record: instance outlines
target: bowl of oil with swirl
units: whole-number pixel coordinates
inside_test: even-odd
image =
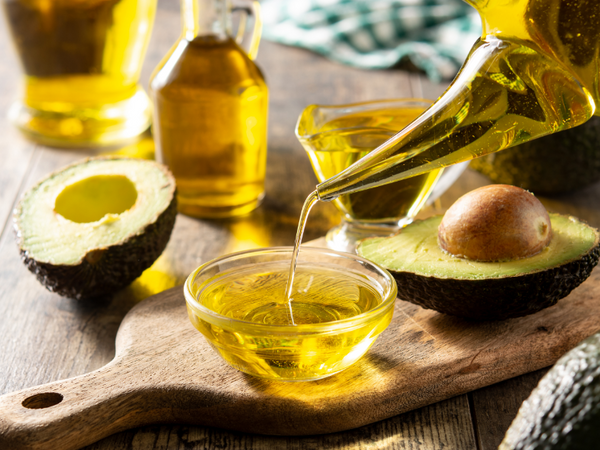
[[[397,287],[391,275],[384,269],[356,255],[320,248],[302,247],[296,268],[290,297],[286,295],[293,247],[279,247],[245,251],[223,256],[198,267],[187,279],[184,288],[189,317],[193,325],[229,365],[247,374],[272,380],[287,381],[309,381],[331,376],[351,366],[365,354],[392,319]]]

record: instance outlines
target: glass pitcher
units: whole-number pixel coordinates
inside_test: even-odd
[[[62,147],[90,147],[114,145],[133,140],[150,127],[151,107],[149,99],[138,83],[143,59],[150,36],[156,8],[156,0],[2,0],[4,11],[25,75],[23,97],[10,108],[9,118],[27,137],[43,144]]]
[[[183,32],[178,41],[155,70],[149,84],[155,112],[153,130],[156,144],[157,158],[171,169],[177,181],[179,212],[201,218],[220,218],[246,214],[257,207],[264,195],[264,183],[266,164],[268,89],[259,69],[252,60],[257,53],[261,27],[257,2],[237,0],[181,0]],[[232,11],[241,10],[237,36],[232,35]],[[254,15],[254,28],[245,34],[246,17]],[[247,43],[245,50],[239,45]]]
[[[471,0],[482,17],[483,35],[475,44],[457,77],[436,103],[412,123],[368,155],[344,171],[317,185],[319,200],[331,200],[341,195],[400,180],[481,156],[545,135],[582,124],[596,113],[596,104],[600,99],[599,73],[600,27],[600,3],[596,0]]]

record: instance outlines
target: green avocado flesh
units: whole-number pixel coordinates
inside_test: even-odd
[[[562,357],[558,361],[546,374],[522,405],[500,445],[498,450],[528,450],[539,449],[558,450],[593,449],[598,448],[600,440],[600,401],[600,332],[581,343]]]
[[[165,167],[152,161],[138,159],[101,157],[89,159],[67,167],[47,177],[25,194],[15,212],[14,221],[17,238],[23,261],[47,288],[64,296],[75,298],[96,297],[112,293],[130,283],[152,264],[164,250],[174,224],[176,209],[174,178]]]
[[[550,268],[577,257],[589,251],[594,245],[596,238],[594,230],[571,217],[558,215],[551,215],[553,234],[551,242],[541,253],[525,259],[499,263],[479,262],[455,257],[445,252],[439,247],[437,239],[437,230],[443,216],[435,216],[407,227],[395,238],[375,238],[364,241],[360,248],[359,254],[365,258],[375,260],[390,271],[408,271],[427,276],[460,279],[479,279],[503,277],[533,272]]]
[[[477,320],[495,320],[531,314],[554,304],[587,278],[598,261],[600,250],[598,231],[572,217],[550,214],[553,236],[549,245],[540,253],[531,257],[507,262],[480,262],[458,258],[443,251],[438,244],[436,232],[443,216],[435,216],[409,225],[396,235],[388,238],[372,238],[363,240],[357,250],[359,255],[376,263],[389,270],[397,281],[399,298],[444,313]]]

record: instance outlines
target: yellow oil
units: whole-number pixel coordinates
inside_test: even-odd
[[[296,271],[292,300],[288,302],[285,293],[289,264],[282,261],[222,274],[204,289],[199,302],[208,308],[225,316],[257,324],[280,325],[295,325],[293,334],[276,331],[256,335],[240,326],[230,329],[215,326],[201,319],[190,310],[190,317],[194,325],[219,351],[226,361],[241,371],[269,378],[302,379],[313,379],[332,374],[344,369],[361,357],[391,320],[393,309],[373,323],[362,323],[349,329],[335,332],[314,334],[310,332],[310,324],[332,323],[359,315],[380,305],[382,301],[381,294],[373,288],[366,277],[342,271],[338,267],[311,264],[306,266],[299,264]]]
[[[244,271],[237,270],[228,277],[219,278],[215,283],[203,291],[201,303],[211,310],[233,319],[272,325],[298,325],[331,322],[356,316],[372,309],[382,302],[378,292],[363,279],[357,276],[340,272],[339,268],[312,265],[308,268],[301,265],[297,267],[291,301],[288,303],[285,293],[285,287],[287,280],[287,263],[280,263],[267,267],[261,266],[259,272],[250,267]]]
[[[259,69],[233,39],[207,35],[188,40],[182,38],[155,71],[151,81],[151,90],[156,112],[153,128],[155,134],[157,157],[171,169],[177,181],[179,211],[197,217],[227,217],[246,213],[256,208],[263,196],[266,161],[268,90]]]
[[[65,146],[91,146],[115,144],[134,138],[149,127],[151,112],[149,99],[137,84],[155,13],[156,0],[4,0],[3,4],[12,36],[25,73],[23,98],[11,111],[12,120],[29,136],[46,144]]]
[[[392,108],[352,113],[325,123],[305,145],[310,160],[319,181],[321,182],[344,170],[387,140],[414,120],[426,109],[411,106],[410,108]],[[348,220],[375,223],[385,223],[396,222],[403,218],[411,218],[419,211],[435,184],[441,173],[441,168],[425,174],[368,190],[339,196],[334,202]]]

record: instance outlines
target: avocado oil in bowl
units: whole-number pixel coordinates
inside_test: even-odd
[[[330,376],[347,368],[361,358],[391,321],[397,289],[394,279],[386,270],[358,256],[319,248],[302,247],[298,261],[291,298],[289,303],[285,293],[293,248],[282,247],[246,251],[224,256],[200,266],[186,280],[184,291],[190,320],[227,363],[245,373],[263,378],[282,381],[310,381]]]

